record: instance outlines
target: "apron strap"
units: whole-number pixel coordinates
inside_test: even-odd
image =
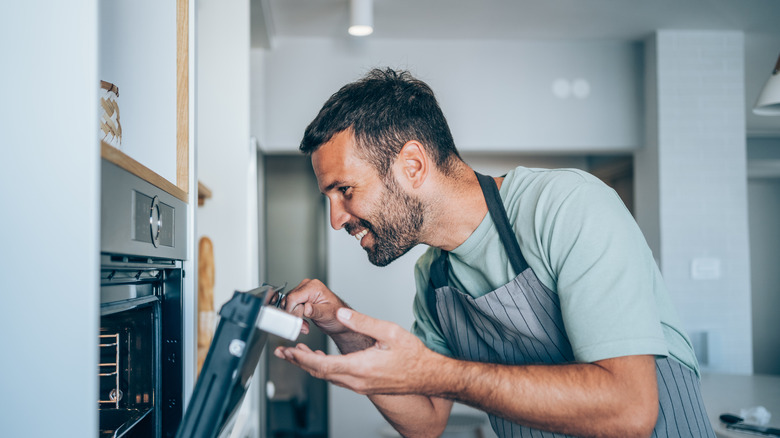
[[[502,243],[508,255],[511,264],[517,275],[526,270],[528,265],[521,251],[513,230],[509,223],[507,215],[496,184],[493,178],[475,172],[483,192],[489,212],[498,232]],[[431,292],[426,295],[426,303],[435,323],[439,324],[435,290],[448,285],[448,276],[449,264],[447,251],[442,250],[440,255],[432,264],[430,270],[430,280]]]
[[[441,326],[438,314],[436,290],[440,288],[448,285],[448,271],[449,265],[448,260],[447,251],[442,250],[440,256],[432,262],[429,278],[430,288],[425,298],[427,307],[432,316],[432,320],[435,326],[441,330]]]
[[[486,176],[475,172],[485,197],[489,212],[498,232],[503,245],[509,257],[511,263],[516,275],[518,275],[527,269],[528,265],[521,251],[514,232],[509,222],[508,217],[495,181],[492,177]]]

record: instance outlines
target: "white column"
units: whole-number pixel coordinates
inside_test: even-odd
[[[97,435],[99,299],[100,157],[98,142],[97,11],[97,0],[73,2],[39,0],[0,3],[0,200],[0,296],[4,315],[0,319],[0,394],[0,422],[3,436],[23,437],[66,436],[93,437]]]
[[[636,156],[637,216],[658,261],[688,333],[706,332],[708,351],[705,368],[716,372],[752,373],[749,244],[747,214],[746,136],[744,108],[744,36],[739,32],[659,31],[647,42],[646,65],[646,145]]]

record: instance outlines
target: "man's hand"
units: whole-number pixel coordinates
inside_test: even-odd
[[[340,308],[348,306],[320,281],[316,280],[305,279],[287,294],[283,300],[282,307],[291,314],[299,317],[308,318],[313,322],[327,335],[331,336],[343,333],[348,330],[336,320],[336,311]],[[308,322],[304,321],[301,332],[305,335],[309,332]]]
[[[433,369],[431,361],[436,354],[426,348],[419,339],[396,324],[372,318],[346,308],[342,308],[337,311],[337,320],[339,324],[350,330],[376,340],[372,346],[363,350],[340,356],[329,356],[320,351],[314,352],[301,343],[295,347],[279,347],[274,351],[275,355],[300,367],[315,377],[326,380],[361,394],[417,394],[424,393],[423,387],[427,381],[426,374]]]
[[[367,348],[374,344],[374,339],[353,331],[336,318],[336,313],[340,308],[349,308],[344,302],[320,281],[305,279],[285,296],[281,306],[292,315],[309,319],[327,335],[332,338],[342,353],[349,353]],[[309,333],[309,321],[304,321],[301,328],[301,333],[305,334]]]
[[[431,370],[436,370],[436,366],[429,361],[438,355],[429,350],[414,336],[396,324],[371,318],[343,306],[335,311],[333,326],[343,327],[346,331],[344,335],[333,338],[344,355],[331,357],[320,351],[313,351],[303,343],[293,347],[279,347],[273,352],[276,356],[296,365],[314,376],[362,394],[367,394],[383,415],[403,436],[438,436],[443,433],[452,404],[451,400],[421,395],[420,386],[430,380],[425,375]],[[360,338],[366,343],[360,348],[345,347],[343,338],[353,338],[352,347],[357,346]],[[412,394],[408,395],[388,395],[384,394]],[[337,337],[342,339],[340,345]]]

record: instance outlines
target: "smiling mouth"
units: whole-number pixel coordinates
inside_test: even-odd
[[[368,233],[368,229],[365,229],[360,232],[354,235],[358,242],[360,242],[364,236]]]

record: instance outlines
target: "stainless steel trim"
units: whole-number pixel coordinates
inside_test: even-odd
[[[187,259],[187,204],[159,188],[106,160],[101,160],[101,236],[100,249],[102,254],[141,256],[162,259],[183,260]],[[157,201],[154,210],[156,217],[150,211],[144,213],[143,223],[139,223],[134,209],[137,193]],[[135,235],[136,225],[142,225],[144,232],[143,240]],[[152,241],[158,237],[157,247]],[[152,224],[158,216],[159,222]],[[172,219],[166,220],[169,215]]]

